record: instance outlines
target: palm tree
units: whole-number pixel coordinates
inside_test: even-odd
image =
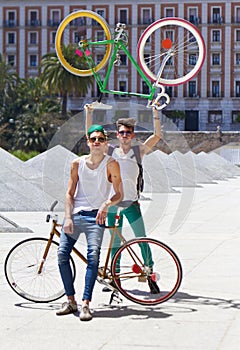
[[[67,115],[67,100],[69,95],[73,94],[77,96],[83,96],[87,93],[88,89],[92,82],[92,77],[79,77],[74,75],[70,73],[62,66],[55,53],[48,53],[42,57],[41,65],[43,69],[42,73],[43,81],[47,88],[50,93],[60,94],[62,101],[62,115],[65,116]],[[84,64],[79,56],[75,54],[75,49],[70,45],[63,48],[64,57],[68,57],[68,61],[72,60],[76,66],[77,63]]]
[[[6,63],[3,59],[1,53],[0,56],[0,110],[2,117],[3,115],[5,120],[7,118],[11,116],[13,106],[12,101],[15,101],[17,95],[16,93],[16,89],[17,85],[20,81],[20,79],[15,73],[11,73],[11,66],[6,64]]]
[[[54,99],[48,95],[48,93],[45,87],[42,83],[42,76],[35,78],[29,78],[22,81],[22,83],[18,88],[18,97],[16,103],[21,107],[19,112],[15,119],[15,129],[12,148],[15,149],[43,151],[47,148],[49,141],[55,131],[53,126],[57,127],[56,123],[60,112],[60,103],[58,99]]]

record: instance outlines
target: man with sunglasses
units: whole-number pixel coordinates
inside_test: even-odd
[[[85,278],[85,286],[82,301],[82,306],[80,314],[80,320],[87,321],[92,319],[92,315],[89,308],[89,304],[92,298],[92,294],[98,271],[99,259],[104,229],[104,225],[109,206],[116,205],[122,198],[122,187],[119,164],[112,157],[105,154],[107,140],[105,131],[102,126],[94,124],[87,130],[87,143],[90,149],[90,153],[76,159],[72,162],[69,182],[65,198],[65,215],[58,253],[58,261],[60,273],[67,298],[67,302],[63,304],[62,310],[57,311],[57,315],[65,315],[77,312],[77,304],[75,298],[75,292],[70,264],[70,254],[81,232],[84,232],[87,240],[87,266]]]
[[[123,216],[126,217],[136,237],[146,237],[145,227],[140,207],[139,198],[139,192],[137,188],[137,184],[139,172],[138,162],[134,153],[132,142],[135,136],[134,130],[135,126],[135,120],[132,118],[122,118],[117,121],[117,137],[119,141],[119,147],[113,147],[112,157],[119,162],[121,172],[121,176],[123,184],[123,191],[124,197],[120,205],[125,208],[121,210],[119,224],[118,228],[121,232],[123,221]],[[152,108],[154,133],[143,143],[139,144],[139,152],[141,160],[145,154],[149,153],[162,137],[160,120],[157,108]],[[141,250],[145,266],[153,267],[152,254],[148,246]],[[86,115],[86,129],[92,124],[92,112],[91,105],[85,105]],[[117,207],[113,206],[108,212],[108,225],[112,226],[114,223]],[[156,294],[160,292],[159,288],[156,282],[149,279],[148,282],[151,294]],[[116,236],[111,254],[114,255],[121,243],[119,237]],[[109,291],[106,286],[103,291]],[[109,149],[112,148],[110,144]]]

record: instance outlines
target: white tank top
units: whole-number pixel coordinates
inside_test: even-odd
[[[89,211],[95,209],[99,209],[103,202],[107,200],[109,196],[112,184],[108,179],[107,172],[107,162],[111,157],[106,154],[104,158],[101,162],[97,168],[93,170],[89,168],[86,164],[86,156],[81,156],[79,161],[78,174],[79,178],[76,190],[74,197],[74,202],[73,215],[81,210]]]
[[[115,159],[119,162],[121,177],[122,178],[123,190],[124,196],[123,201],[136,201],[138,198],[137,187],[137,180],[139,172],[139,167],[138,167],[136,159],[134,155],[134,152],[131,148],[128,153],[124,154],[124,153],[121,148],[115,146],[112,156]]]

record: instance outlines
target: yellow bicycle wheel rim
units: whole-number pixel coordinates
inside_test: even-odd
[[[82,10],[83,11],[77,11],[70,14],[66,17],[62,21],[59,26],[56,34],[55,45],[57,55],[59,60],[66,70],[75,75],[80,76],[88,76],[93,74],[92,69],[80,69],[71,65],[65,58],[63,54],[61,45],[63,33],[65,29],[71,21],[75,20],[81,17],[90,18],[98,23],[102,27],[99,29],[103,30],[107,40],[111,40],[111,34],[108,25],[104,19],[99,15],[94,12]],[[106,64],[108,60],[111,53],[111,44],[106,44],[106,51],[103,57],[93,70],[96,72],[103,68]]]

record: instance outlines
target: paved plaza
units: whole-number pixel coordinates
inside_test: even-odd
[[[240,257],[239,253],[240,241],[240,177],[236,176],[228,179],[220,180],[194,187],[179,188],[169,193],[156,193],[151,200],[142,200],[142,206],[149,236],[157,238],[168,244],[176,251],[183,265],[183,282],[178,292],[169,302],[153,307],[146,307],[134,304],[124,298],[122,303],[109,305],[109,294],[101,292],[102,286],[96,283],[92,305],[93,317],[91,322],[81,322],[77,316],[56,317],[55,313],[65,299],[47,304],[36,304],[23,299],[14,293],[7,284],[3,271],[4,260],[9,249],[23,238],[35,236],[46,236],[50,226],[45,221],[46,212],[20,212],[16,211],[4,212],[4,216],[21,228],[20,232],[0,232],[1,241],[0,250],[1,261],[0,277],[1,285],[0,292],[1,320],[0,342],[2,350],[45,350],[49,349],[118,350],[132,349],[207,350],[239,350],[240,300],[239,294],[240,282]],[[76,287],[78,296],[79,308],[83,284],[82,276],[78,276]],[[63,215],[59,212],[60,221]],[[28,232],[23,232],[25,227]]]

